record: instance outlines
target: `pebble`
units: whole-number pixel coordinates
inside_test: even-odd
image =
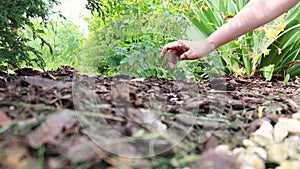
[[[265,166],[264,161],[255,154],[241,153],[236,159],[236,161],[240,169],[265,169]]]
[[[252,148],[248,148],[247,152],[248,151],[249,153],[256,154],[261,158],[264,160],[267,160],[267,153],[265,149],[261,147],[250,147]]]
[[[231,150],[230,152],[231,149],[229,145],[224,145],[226,144],[222,145],[218,145],[215,149],[215,152],[218,153],[223,153],[229,155],[231,154]]]
[[[295,112],[292,116],[293,120],[294,119],[300,120],[300,112],[296,113]]]
[[[285,139],[283,138],[286,138],[288,134],[288,131],[284,124],[283,124],[279,122],[274,126],[274,134],[273,132],[275,142],[281,142]]]
[[[279,117],[278,123],[280,123],[285,126],[288,131],[289,132],[293,133],[300,134],[300,121],[296,119],[280,118]]]
[[[291,136],[287,138],[287,140],[286,138],[284,142],[285,146],[287,146],[289,150],[288,149],[288,154],[290,159],[297,159],[297,155],[300,153],[299,149],[300,145],[300,138],[297,136]]]
[[[283,144],[271,144],[273,145],[268,145],[266,148],[268,155],[269,160],[273,160],[279,162],[286,160],[288,157],[288,151],[289,151],[288,147]]]
[[[248,139],[244,139],[243,142],[242,142],[245,147],[256,147],[257,145],[252,141]]]
[[[264,121],[261,125],[259,129],[254,132],[253,138],[252,138],[254,142],[262,146],[265,146],[273,142],[273,126],[269,123],[271,122]]]
[[[279,167],[276,167],[276,169],[299,169],[300,167],[300,162],[298,161],[292,160],[294,161],[288,160],[281,162]]]

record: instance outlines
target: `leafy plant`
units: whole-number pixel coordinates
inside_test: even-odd
[[[274,64],[274,73],[282,73],[287,75],[289,80],[289,76],[290,77],[300,76],[300,64],[299,66],[300,54],[300,14],[299,12],[300,4],[299,4],[288,12],[282,26],[284,29],[269,46],[269,53],[268,57],[262,58],[261,67],[266,67]]]
[[[62,18],[56,18],[58,19],[53,19],[43,26],[36,20],[32,20],[33,25],[37,29],[43,30],[44,34],[40,36],[46,41],[47,41],[49,46],[41,46],[42,41],[39,39],[31,39],[27,44],[40,52],[46,64],[44,68],[48,70],[55,69],[64,64],[66,64],[70,66],[74,66],[75,68],[79,68],[78,57],[80,53],[82,44],[84,39],[83,33],[79,31],[79,27],[72,23]],[[29,39],[32,37],[33,31],[27,26],[26,33]]]
[[[147,77],[151,76],[162,77],[168,77],[166,67],[161,66],[160,51],[164,44],[184,37],[188,24],[181,13],[182,9],[182,2],[180,1],[167,2],[167,1],[162,2],[153,0],[148,1],[144,0],[137,1],[121,0],[117,1],[102,1],[97,3],[89,4],[91,9],[95,9],[94,16],[89,25],[90,33],[84,53],[88,54],[83,58],[87,58],[85,62],[91,63],[87,66],[96,68],[102,74],[106,74],[110,75],[115,71],[132,76],[142,76]]]
[[[47,44],[41,36],[44,30],[36,29],[30,19],[31,18],[40,18],[40,21],[44,23],[47,21],[47,16],[48,16],[53,5],[58,4],[58,0],[48,0],[47,2],[42,0],[38,0],[34,1],[34,3],[30,0],[12,0],[8,1],[0,1],[0,70],[6,70],[10,68],[15,68],[19,67],[23,65],[29,66],[35,63],[40,67],[44,69],[45,63],[43,60],[41,53],[33,48],[26,44],[30,40],[23,35],[23,30],[27,24],[33,33],[32,35],[34,39],[41,39],[41,45]],[[30,56],[30,53],[35,54]]]
[[[270,44],[275,42],[278,34],[282,31],[284,16],[281,16],[280,18],[262,27],[250,32],[227,44],[221,47],[217,50],[222,58],[227,74],[233,74],[236,76],[242,76],[246,74],[248,76],[253,76],[259,71],[269,79],[273,74],[272,66],[258,70],[261,65],[262,59],[267,58],[271,55],[271,49],[269,49]],[[232,0],[221,1],[217,0],[213,0],[209,1],[205,0],[192,0],[187,6],[185,13],[187,17],[198,29],[201,33],[203,37],[207,37],[221,26],[227,22],[239,12],[250,0],[240,0],[236,1]],[[275,65],[274,72],[277,72],[277,67]],[[267,63],[262,65],[268,65]]]

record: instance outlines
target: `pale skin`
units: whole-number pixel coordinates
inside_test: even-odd
[[[169,43],[164,46],[162,50],[162,57],[164,57],[169,50],[168,59],[168,63],[169,67],[173,70],[178,60],[191,60],[198,59],[204,56],[209,53],[213,50],[233,40],[244,34],[257,28],[273,20],[282,14],[286,12],[297,4],[300,0],[251,0],[233,19],[221,27],[213,33],[206,39],[203,41],[191,41],[181,40]]]

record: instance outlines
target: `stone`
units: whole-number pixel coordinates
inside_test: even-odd
[[[283,144],[271,144],[273,145],[269,145],[266,147],[268,154],[268,156],[269,160],[273,160],[279,162],[281,162],[287,159],[288,157],[289,148]]]
[[[252,141],[248,139],[244,139],[243,142],[242,142],[245,147],[256,147],[257,145]]]
[[[288,134],[288,131],[284,124],[283,124],[280,122],[278,122],[274,127],[274,132],[273,134],[275,143],[276,142],[281,142],[285,139],[283,138],[286,138]]]
[[[271,122],[264,121],[258,130],[255,131],[253,135],[252,140],[256,143],[262,146],[265,146],[273,142],[273,126],[269,123]]]
[[[255,154],[246,153],[243,153],[239,154],[236,160],[237,161],[237,165],[238,165],[240,169],[265,169],[265,166],[264,161]]]
[[[279,117],[278,123],[280,123],[285,126],[288,131],[289,132],[293,133],[300,134],[300,121],[296,119],[280,118]]]

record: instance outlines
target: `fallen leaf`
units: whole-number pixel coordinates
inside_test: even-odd
[[[70,126],[70,123],[74,124],[77,121],[75,112],[65,110],[60,112],[59,112],[49,115],[44,123],[38,128],[27,136],[27,140],[29,145],[33,148],[38,148],[45,143],[56,144],[58,144],[57,139],[61,135],[62,135],[63,128],[66,126]]]
[[[258,118],[262,118],[263,116],[263,111],[265,108],[265,106],[260,106],[257,108],[258,114]]]
[[[212,152],[208,152],[204,154],[203,154],[199,160],[195,163],[189,166],[192,169],[222,169],[238,169],[234,158],[233,157],[226,154]]]
[[[2,127],[7,125],[12,122],[12,119],[11,118],[7,116],[7,114],[0,109],[0,127]]]
[[[94,159],[96,159],[97,155],[90,145],[91,144],[88,144],[90,141],[83,137],[79,137],[77,138],[76,138],[72,145],[69,147],[66,153],[66,157],[73,163],[80,163],[90,161]]]
[[[52,80],[38,76],[25,76],[23,82],[24,83],[25,81],[25,83],[30,85],[43,87],[48,88],[53,88],[55,87],[60,89],[63,88],[67,88],[72,86],[72,82],[68,82],[58,81]]]
[[[220,147],[218,145],[218,144],[220,140],[220,139],[213,135],[208,138],[207,139],[203,144],[204,147],[202,148],[206,151],[211,150],[217,147],[218,146],[219,148],[220,150]]]
[[[47,161],[47,167],[50,169],[56,169],[63,168],[63,164],[64,165],[62,160],[58,158],[50,157]]]
[[[2,167],[9,168],[26,169],[37,168],[37,163],[36,159],[32,158],[28,150],[25,146],[23,146],[20,138],[14,137],[9,142],[4,145],[1,144],[0,146],[1,150],[0,157],[0,168]]]

